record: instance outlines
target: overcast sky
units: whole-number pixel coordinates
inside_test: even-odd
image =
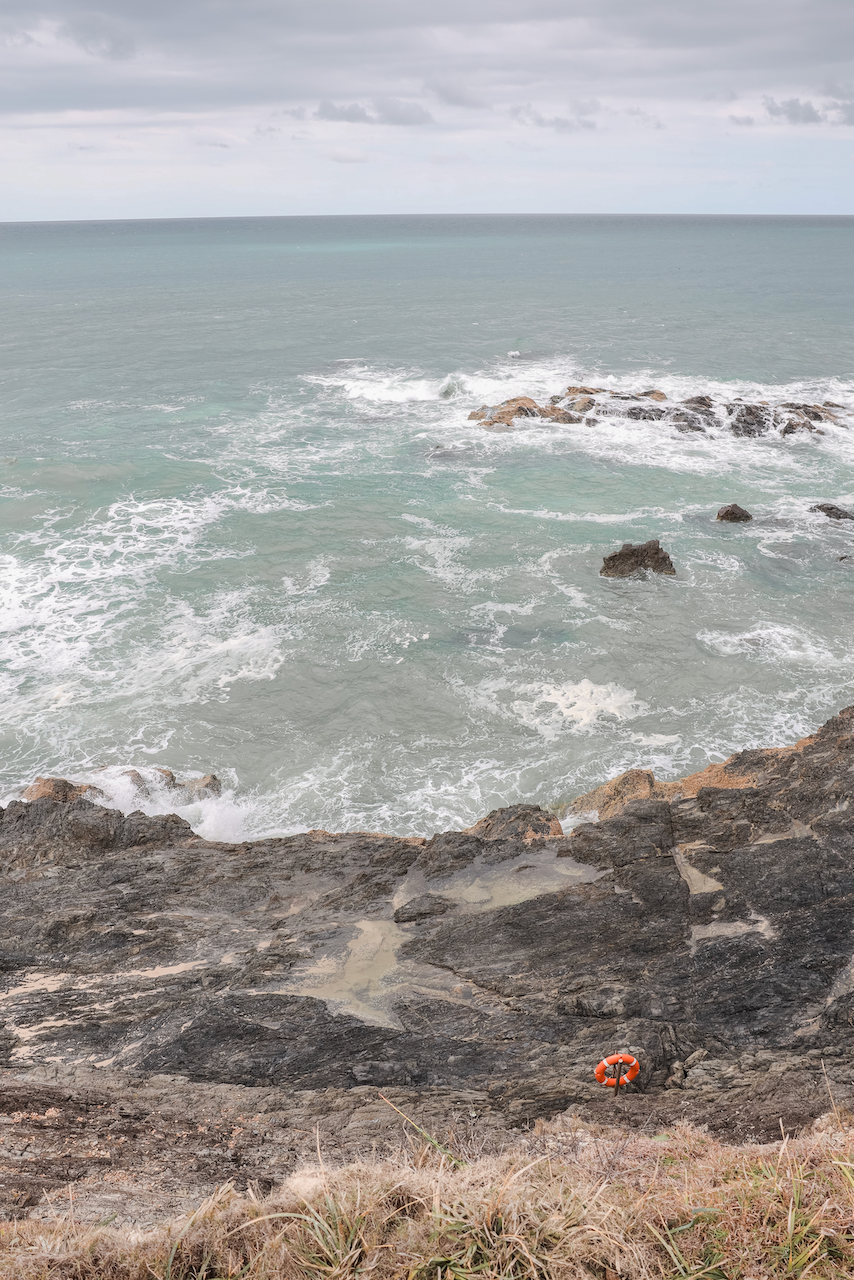
[[[1,220],[252,214],[426,212],[854,212],[854,2],[848,0],[410,0],[65,0],[0,0]]]

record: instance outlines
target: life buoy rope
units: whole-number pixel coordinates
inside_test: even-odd
[[[595,1069],[594,1073],[597,1081],[601,1084],[611,1087],[616,1087],[618,1074],[621,1086],[634,1080],[640,1071],[640,1064],[631,1054],[614,1054],[602,1060]],[[613,1077],[607,1078],[606,1074],[608,1066],[618,1066],[618,1072]],[[628,1069],[624,1074],[619,1068],[624,1064]]]

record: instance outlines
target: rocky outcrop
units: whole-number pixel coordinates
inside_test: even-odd
[[[469,420],[481,421],[485,429],[496,430],[511,430],[515,420],[521,418],[538,418],[565,424],[579,423],[582,419],[566,409],[551,405],[542,407],[529,397],[518,396],[491,407],[485,405],[469,414]]]
[[[589,416],[596,411],[609,418],[620,418],[632,422],[658,422],[681,433],[712,434],[725,431],[742,438],[756,438],[770,435],[788,437],[798,433],[825,434],[823,423],[846,427],[851,426],[851,411],[832,402],[813,404],[797,402],[750,402],[739,399],[728,402],[701,393],[676,403],[670,402],[663,391],[652,389],[635,393],[597,387],[570,385],[563,392],[550,397],[548,406],[542,407],[529,397],[515,397],[491,407],[485,405],[469,414],[471,420],[481,420],[487,429],[495,431],[511,430],[515,419],[527,417],[551,418],[557,422],[585,421],[587,425],[595,425],[600,419]],[[562,418],[559,414],[577,415]]]
[[[737,504],[731,503],[719,509],[716,519],[722,522],[739,523],[752,521],[753,517],[748,511]]]
[[[730,419],[729,427],[733,435],[741,437],[756,437],[764,435],[770,430],[773,420],[773,416],[766,406],[754,404],[745,404],[736,402],[725,407]]]
[[[628,577],[644,570],[666,575],[675,575],[676,571],[668,553],[661,548],[658,540],[651,540],[642,544],[624,543],[620,549],[605,557],[599,575],[607,577]]]
[[[81,798],[13,802],[0,814],[2,1085],[14,1113],[40,1116],[36,1146],[3,1148],[4,1177],[61,1185],[100,1166],[93,1135],[108,1141],[111,1124],[125,1140],[104,1167],[127,1169],[136,1142],[166,1158],[172,1141],[176,1166],[222,1180],[233,1150],[251,1178],[274,1177],[297,1160],[319,1119],[344,1152],[390,1133],[381,1087],[408,1113],[441,1125],[465,1107],[497,1132],[569,1108],[610,1118],[614,1101],[593,1080],[593,1067],[605,1054],[626,1049],[643,1067],[622,1105],[635,1122],[688,1118],[729,1134],[761,1136],[806,1124],[828,1107],[823,1061],[840,1107],[854,1099],[854,707],[791,747],[745,751],[683,780],[660,782],[647,770],[632,770],[575,802],[576,815],[599,813],[565,834],[555,816],[529,805],[494,811],[471,829],[418,838],[318,831],[233,845],[202,840],[180,818],[121,814]],[[48,1111],[60,1126],[91,1114],[94,1128],[85,1149],[59,1130],[51,1160],[27,1163],[49,1136]]]
[[[537,806],[520,804],[515,806],[494,810],[471,827],[466,829],[464,833],[476,836],[483,840],[510,839],[520,839],[528,845],[533,840],[563,836],[563,831],[558,819]]]
[[[811,513],[820,513],[834,520],[854,520],[854,514],[834,504],[828,503],[823,503],[812,506],[809,509]]]
[[[62,803],[67,803],[85,796],[91,800],[106,799],[105,794],[98,788],[90,784],[76,784],[65,779],[54,777],[47,778],[39,776],[24,792],[24,799],[30,801],[49,799]]]

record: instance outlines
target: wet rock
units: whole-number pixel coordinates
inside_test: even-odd
[[[820,513],[834,520],[854,520],[854,514],[834,504],[828,503],[821,503],[813,506],[808,510],[812,513]]]
[[[432,894],[423,894],[407,902],[396,910],[393,915],[393,920],[397,923],[409,923],[428,918],[442,916],[457,905],[447,898]]]
[[[150,799],[150,793],[146,782],[142,775],[135,769],[131,769],[123,772],[123,776],[129,778],[137,795],[144,799]]]
[[[805,432],[813,434],[825,434],[820,429],[816,428],[812,421],[803,416],[785,418],[781,427],[781,434],[784,436],[791,435],[800,432]]]
[[[676,430],[682,433],[695,433],[706,434],[706,427],[700,417],[696,413],[692,413],[681,410],[671,411],[667,416],[669,421],[676,425]]]
[[[730,429],[733,434],[739,437],[758,437],[767,433],[770,429],[774,417],[765,406],[735,402],[726,406],[727,412],[731,419]]]
[[[666,401],[667,397],[664,392],[656,389],[641,392],[640,395],[660,402]]]
[[[629,801],[668,798],[673,792],[673,784],[657,783],[651,770],[631,769],[573,800],[566,809],[569,814],[582,815],[595,812],[600,821],[620,813]]]
[[[82,799],[15,801],[0,813],[0,969],[4,1023],[0,1044],[17,1110],[45,1113],[48,1083],[122,1071],[125,1103],[139,1113],[139,1143],[156,1133],[160,1163],[191,1148],[199,1160],[197,1130],[227,1097],[234,1118],[225,1128],[222,1162],[229,1158],[232,1127],[276,1112],[295,1160],[298,1133],[369,1146],[377,1129],[376,1085],[410,1090],[391,1098],[409,1114],[449,1116],[473,1098],[490,1125],[520,1126],[571,1107],[594,1118],[610,1118],[614,1108],[592,1077],[600,1059],[626,1046],[643,1064],[632,1100],[637,1116],[686,1117],[720,1132],[742,1134],[746,1105],[757,1136],[803,1125],[828,1108],[821,1059],[831,1060],[837,1105],[854,1106],[854,706],[829,720],[818,732],[786,748],[750,749],[688,777],[659,784],[646,769],[602,785],[614,807],[563,835],[535,805],[494,811],[468,832],[447,831],[430,839],[318,831],[234,845],[205,841],[178,818],[122,814]],[[265,1169],[267,1143],[241,1136],[240,1153],[253,1175]],[[86,1111],[79,1097],[58,1102],[73,1120]],[[92,1111],[119,1118],[100,1093]],[[68,1164],[55,1163],[56,1185],[68,1185]],[[167,1105],[168,1122],[151,1120]]]
[[[737,504],[731,503],[719,509],[716,519],[723,522],[739,523],[752,521],[753,517],[748,511]]]
[[[469,414],[469,420],[481,420],[485,429],[497,431],[512,429],[513,422],[519,418],[540,418],[559,423],[578,423],[582,419],[565,408],[559,408],[553,404],[543,407],[529,397],[521,396],[511,398],[496,406],[483,406]]]
[[[492,811],[465,831],[469,834],[475,835],[483,840],[493,840],[520,839],[527,844],[536,839],[553,838],[563,835],[563,830],[558,818],[538,806],[521,804]]]
[[[47,798],[64,804],[86,796],[91,800],[106,798],[103,791],[91,784],[76,784],[65,779],[54,777],[47,778],[39,777],[23,792],[23,799],[31,802]]]
[[[580,396],[569,401],[569,407],[575,412],[579,414],[585,414],[595,407],[596,403],[592,396]]]
[[[682,404],[697,411],[712,411],[714,408],[714,403],[709,396],[699,395],[681,401]]]
[[[595,388],[584,386],[569,385],[564,392],[564,396],[593,396],[599,394],[606,394],[605,389],[601,388]]]
[[[549,407],[540,410],[540,417],[557,423],[566,424],[579,424],[582,420],[580,415],[565,408]]]
[[[604,558],[603,567],[600,571],[601,576],[612,577],[625,577],[646,570],[667,575],[675,575],[676,571],[668,553],[661,548],[659,540],[651,540],[643,544],[624,543],[620,549]]]
[[[638,405],[629,409],[626,415],[630,420],[660,420],[666,416],[666,410],[651,405],[647,406]]]
[[[222,784],[216,775],[208,774],[200,778],[187,780],[179,784],[179,788],[184,794],[189,802],[205,798],[221,796]]]

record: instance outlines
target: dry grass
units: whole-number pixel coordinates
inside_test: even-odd
[[[222,1186],[191,1215],[146,1233],[75,1225],[68,1217],[0,1226],[0,1277],[4,1280],[236,1280],[342,1280],[352,1277],[392,1280],[562,1280],[579,1277],[607,1280],[644,1280],[648,1277],[698,1277],[755,1280],[766,1277],[851,1277],[854,1273],[854,1129],[837,1113],[807,1137],[762,1146],[730,1147],[693,1128],[678,1126],[660,1134],[619,1134],[565,1119],[540,1125],[514,1149],[490,1156],[454,1151],[458,1167],[420,1135],[392,1160],[369,1160],[330,1170],[320,1163],[290,1176],[272,1195],[263,1199]]]

